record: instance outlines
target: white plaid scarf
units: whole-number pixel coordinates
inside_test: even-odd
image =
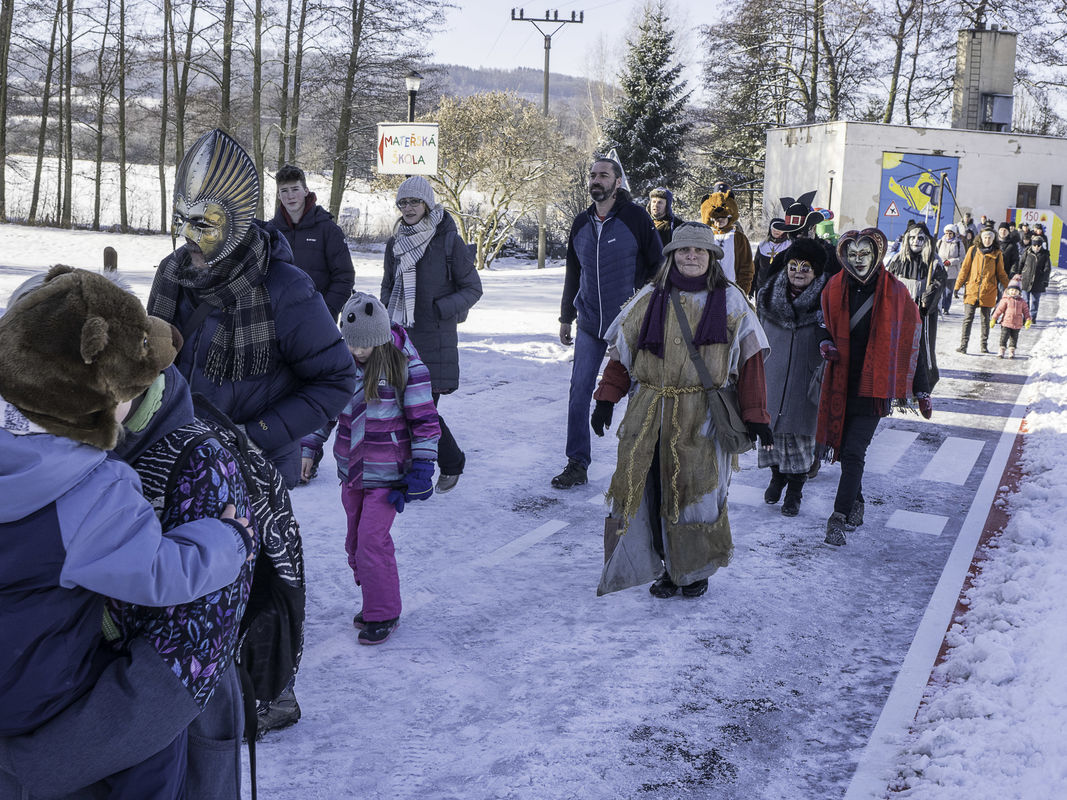
[[[414,314],[416,291],[416,266],[425,251],[444,215],[444,210],[442,204],[437,204],[421,220],[410,226],[401,222],[394,240],[393,251],[395,266],[394,283],[388,307],[392,321],[410,329],[414,324]]]

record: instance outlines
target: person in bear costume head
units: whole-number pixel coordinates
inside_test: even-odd
[[[751,246],[746,236],[737,226],[739,215],[738,205],[731,189],[725,187],[725,191],[716,191],[702,197],[700,209],[702,222],[713,229],[715,241],[725,252],[720,264],[728,280],[737,284],[747,296],[751,291],[755,270]]]
[[[150,796],[147,788],[156,778],[179,790],[184,781],[183,738],[157,736],[160,716],[193,719],[200,710],[148,644],[139,640],[127,650],[115,650],[104,610],[108,599],[159,608],[188,602],[232,583],[255,547],[245,519],[235,521],[232,504],[222,513],[229,519],[199,519],[163,533],[152,506],[143,498],[133,469],[106,454],[120,440],[121,422],[132,404],[173,360],[182,342],[170,325],[148,316],[138,299],[99,274],[56,265],[38,287],[28,287],[0,319],[0,498],[0,709],[0,796],[23,790],[33,795],[61,796],[109,776],[131,796]],[[85,701],[101,681],[122,689],[95,714],[99,721],[117,708],[152,708],[113,737],[102,736],[99,727],[80,738],[60,737],[45,743],[47,751],[63,754],[63,768],[43,770],[22,741],[64,710]]]
[[[115,446],[121,425],[115,418],[116,406],[141,394],[174,359],[181,344],[177,331],[160,319],[148,316],[138,299],[98,274],[59,265],[50,270],[42,284],[17,300],[9,313],[0,318],[0,394],[29,420],[54,435],[66,437],[105,450]]]

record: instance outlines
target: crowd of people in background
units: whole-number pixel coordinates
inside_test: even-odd
[[[0,321],[0,446],[12,455],[0,470],[3,496],[20,499],[0,509],[0,616],[8,621],[0,638],[0,798],[110,793],[114,797],[240,797],[240,741],[299,721],[295,676],[302,633],[303,568],[299,533],[252,513],[257,495],[247,462],[277,482],[271,501],[286,514],[288,490],[313,479],[331,436],[347,532],[343,548],[363,605],[352,618],[360,645],[381,645],[398,628],[403,604],[390,527],[408,503],[453,490],[467,459],[437,407],[460,383],[458,328],[483,292],[472,252],[425,177],[409,176],[396,191],[397,222],[386,246],[378,292],[358,292],[346,238],[295,165],[276,172],[277,206],[271,223],[253,218],[261,188],[252,158],[228,134],[213,129],[189,148],[176,173],[173,206],[177,248],[159,264],[145,310],[120,282],[61,266],[20,286]],[[976,223],[968,211],[935,235],[918,219],[892,244],[877,227],[834,234],[831,211],[814,206],[815,191],[780,199],[782,211],[756,243],[743,231],[735,192],[721,181],[699,200],[700,223],[677,216],[673,191],[657,186],[641,204],[625,189],[622,166],[598,156],[587,174],[590,203],[570,224],[558,341],[573,350],[563,469],[550,483],[562,491],[586,484],[592,437],[610,430],[617,404],[627,400],[609,492],[599,595],[645,584],[654,598],[700,598],[734,551],[727,498],[739,455],[754,448],[769,477],[763,499],[789,518],[800,514],[804,488],[823,462],[841,462],[841,472],[823,542],[839,548],[865,519],[865,454],[882,418],[910,407],[929,420],[939,375],[935,339],[956,298],[964,302],[959,353],[967,353],[975,316],[980,317],[980,352],[1000,323],[999,357],[1015,358],[1021,331],[1035,322],[1052,273],[1047,238],[1041,225]],[[291,619],[295,664],[269,692],[239,681],[238,625],[257,586],[280,569],[301,595]],[[203,402],[231,425],[238,447],[198,418]],[[83,539],[107,523],[107,534],[85,546]]]

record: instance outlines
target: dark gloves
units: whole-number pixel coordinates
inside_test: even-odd
[[[591,425],[594,432],[599,436],[604,436],[604,430],[609,429],[612,420],[614,404],[607,400],[597,400],[595,406],[591,419]]]
[[[941,286],[939,282],[933,282],[923,293],[920,299],[919,308],[922,316],[928,316],[937,310],[941,295]]]
[[[920,412],[925,419],[931,419],[932,415],[932,403],[930,395],[927,393],[921,393],[916,395],[917,402]]]
[[[405,501],[424,500],[429,499],[433,493],[432,479],[434,471],[434,462],[426,460],[415,460],[404,478],[407,487],[405,494]]]
[[[957,287],[953,292],[953,298],[955,299],[959,299],[959,293],[960,291]]]
[[[745,424],[749,437],[754,441],[758,439],[761,446],[769,448],[773,446],[773,431],[767,423],[746,421]]]
[[[839,351],[831,340],[827,339],[820,344],[820,353],[823,359],[828,362],[835,363],[840,360],[840,353]]]
[[[397,513],[402,513],[406,502],[429,499],[433,493],[432,479],[434,470],[434,462],[426,460],[415,460],[403,479],[404,488],[395,488],[389,493],[387,500],[396,507]]]

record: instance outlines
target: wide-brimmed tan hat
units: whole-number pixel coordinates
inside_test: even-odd
[[[721,246],[716,242],[712,228],[701,223],[693,222],[687,222],[673,229],[672,239],[663,249],[663,256],[683,247],[693,247],[707,250],[715,259],[719,260],[723,258],[724,252]]]

